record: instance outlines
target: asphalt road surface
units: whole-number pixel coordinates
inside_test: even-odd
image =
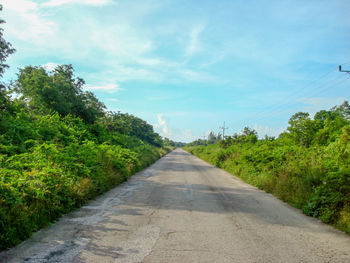
[[[350,237],[343,233],[312,218],[303,215],[300,211],[245,183],[220,169],[214,167],[178,148],[164,157],[148,168],[132,177],[129,181],[119,186],[74,212],[62,218],[54,225],[38,232],[31,238],[8,252],[0,254],[0,261],[36,263],[47,262],[126,262],[240,262],[244,263],[255,262],[350,262]]]

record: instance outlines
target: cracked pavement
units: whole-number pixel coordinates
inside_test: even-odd
[[[214,167],[180,149],[176,149],[148,168],[130,178],[129,181],[115,188],[83,207],[63,217],[55,224],[34,234],[31,238],[11,250],[0,254],[0,262],[114,262],[245,262],[350,262],[350,237],[333,228],[305,215],[274,197],[249,185],[220,169]]]

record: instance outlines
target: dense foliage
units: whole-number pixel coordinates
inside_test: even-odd
[[[21,95],[14,99],[7,95],[11,91],[7,88],[1,99],[7,102],[0,113],[0,250],[9,247],[30,236],[32,232],[39,229],[58,217],[125,180],[132,174],[153,162],[167,151],[162,147],[162,140],[145,121],[128,114],[105,113],[103,104],[97,100],[93,94],[82,92],[72,74],[72,66],[62,66],[50,74],[42,68],[28,67],[20,71],[15,90]],[[61,77],[62,72],[68,74]]]
[[[63,214],[68,212],[125,180],[132,174],[149,165],[171,149],[163,146],[162,138],[153,131],[153,127],[142,120],[132,115],[105,111],[105,106],[91,92],[83,91],[84,80],[75,77],[73,67],[69,65],[62,65],[50,72],[44,68],[30,66],[20,69],[17,80],[10,86],[0,82],[0,250],[10,247],[30,236],[32,232],[48,224]],[[15,50],[2,37],[2,30],[0,30],[0,78],[7,66],[4,60]]]
[[[318,112],[312,120],[308,113],[297,113],[290,118],[288,130],[281,134],[277,139],[267,136],[263,139],[258,139],[256,132],[248,128],[244,129],[242,133],[234,135],[216,144],[206,146],[186,147],[185,149],[201,158],[238,176],[247,182],[275,195],[296,207],[300,208],[308,215],[316,217],[327,223],[332,224],[350,234],[350,106],[346,101],[343,104],[328,111],[324,110]]]

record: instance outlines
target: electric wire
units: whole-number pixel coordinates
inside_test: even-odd
[[[279,100],[278,103],[274,104],[260,112],[256,115],[254,117],[255,120],[259,120],[263,118],[266,118],[268,114],[280,109],[291,105],[290,101],[297,101],[296,103],[292,103],[293,105],[300,103],[300,100],[311,95],[316,95],[322,93],[320,92],[326,90],[330,87],[338,84],[342,82],[347,77],[341,77],[342,79],[338,81],[340,77],[336,76],[331,79],[326,80],[326,82],[319,84],[313,89],[309,89],[307,88],[318,82],[326,77],[330,74],[337,70],[333,68],[332,69],[313,81],[295,91],[291,94],[289,94],[284,98]],[[343,65],[347,63],[350,63],[350,61],[342,64]]]

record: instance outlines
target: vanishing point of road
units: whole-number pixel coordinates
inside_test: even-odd
[[[220,169],[216,168],[180,149],[176,149],[145,170],[135,175],[127,182],[119,186],[74,212],[61,218],[57,223],[36,233],[29,239],[10,251],[0,254],[0,261],[36,263],[47,262],[111,262],[115,263],[148,262],[182,263],[191,262],[240,262],[244,263],[255,262],[333,262],[350,262],[350,237],[345,234],[302,213],[270,195],[249,185]]]

